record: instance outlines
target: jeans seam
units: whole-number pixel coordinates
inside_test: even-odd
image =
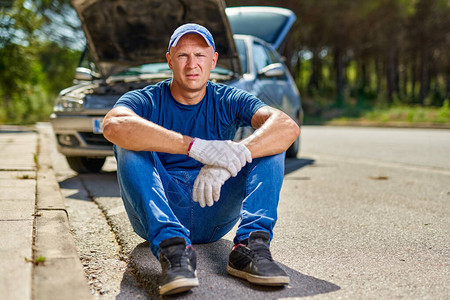
[[[190,198],[190,224],[189,233],[189,237],[191,240],[192,242],[193,223],[193,214],[194,216],[193,207],[193,202]]]
[[[209,239],[209,243],[210,242],[214,239],[213,238],[216,234],[218,230],[223,228],[231,223],[236,222],[236,220],[240,218],[240,215],[239,215],[235,217],[231,220],[223,224],[219,225],[214,228],[214,230]]]
[[[192,242],[192,238],[193,220],[193,214],[194,216],[193,207],[193,203],[191,195],[192,195],[192,188],[189,182],[189,177],[186,172],[185,174],[184,172],[184,176],[186,184],[188,188],[188,195],[190,211],[189,225],[190,223],[189,232],[189,238]]]
[[[246,173],[242,175],[245,176],[244,194],[243,201],[244,203],[244,200],[246,197],[248,193],[248,187],[249,185],[248,180],[248,176],[249,170],[248,170],[250,166],[248,164],[244,170],[245,172]],[[243,207],[243,202],[242,205]]]
[[[244,193],[241,206],[240,213],[238,216],[241,220],[240,225],[239,223],[237,231],[239,230],[241,223],[242,225],[243,219],[244,203],[246,198],[248,194],[249,184],[248,182],[249,178],[249,172],[250,164],[247,164],[244,169],[243,171],[246,172],[242,175],[245,176],[245,184],[243,189],[244,191]]]

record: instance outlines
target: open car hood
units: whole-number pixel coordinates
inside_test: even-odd
[[[295,15],[290,9],[275,7],[253,6],[231,7],[225,9],[234,34],[252,35],[261,39],[272,45],[275,49],[279,48],[296,19]]]
[[[143,64],[166,61],[166,53],[170,37],[175,29],[179,26],[186,23],[198,23],[208,28],[214,37],[216,50],[219,54],[218,66],[230,70],[230,74],[241,74],[241,68],[228,20],[225,14],[225,8],[222,0],[204,0],[200,1],[182,0],[72,0],[72,4],[78,14],[91,51],[101,74],[105,78],[131,67]]]

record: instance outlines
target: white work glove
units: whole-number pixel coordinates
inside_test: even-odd
[[[233,177],[236,175],[247,162],[251,163],[252,160],[251,153],[245,145],[228,140],[227,141],[217,140],[204,140],[197,138],[195,138],[192,143],[188,155],[198,161],[206,165],[218,166],[227,169]]]
[[[218,202],[220,195],[221,187],[231,176],[230,172],[227,169],[219,167],[205,165],[200,171],[195,181],[193,188],[193,201],[198,202],[203,209],[207,204],[210,208],[214,203],[214,201]]]

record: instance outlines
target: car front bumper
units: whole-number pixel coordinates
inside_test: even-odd
[[[97,115],[93,116],[89,115],[62,115],[52,114],[50,117],[51,124],[56,137],[58,149],[59,152],[66,156],[100,157],[105,157],[114,155],[112,147],[112,143],[105,139],[101,131],[101,123],[103,119],[104,115]]]

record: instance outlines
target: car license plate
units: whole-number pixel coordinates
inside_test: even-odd
[[[103,118],[95,118],[92,120],[93,126],[93,133],[100,134],[103,132]]]

